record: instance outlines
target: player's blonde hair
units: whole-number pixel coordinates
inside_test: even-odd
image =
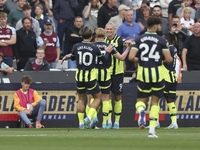
[[[95,31],[97,37],[100,38],[104,38],[105,36],[105,30],[102,28],[97,28]]]
[[[108,25],[112,25],[115,29],[115,26],[113,22],[109,22],[105,25],[107,26]]]
[[[191,13],[192,11],[193,10],[189,7],[185,7],[184,10],[184,12],[187,12]]]

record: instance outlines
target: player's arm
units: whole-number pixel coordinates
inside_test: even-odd
[[[185,48],[183,48],[182,53],[183,69],[186,71],[187,71],[187,66],[186,59],[187,51],[189,51]]]
[[[102,62],[106,62],[108,60],[109,56],[113,49],[113,46],[111,45],[110,44],[107,48],[105,45],[105,48],[106,54],[104,55],[101,54],[100,50],[98,50],[97,56],[99,60],[104,61]]]
[[[71,58],[72,54],[68,54],[64,56],[61,62],[62,65],[64,61],[70,58]]]
[[[137,63],[139,62],[139,60],[136,56],[136,55],[138,51],[138,49],[134,47],[134,48],[131,49],[128,57],[129,61]]]
[[[164,50],[166,49],[162,50],[162,52],[165,58],[164,62],[169,63],[167,64],[171,64],[173,61],[173,59],[169,50],[167,49],[168,50]]]

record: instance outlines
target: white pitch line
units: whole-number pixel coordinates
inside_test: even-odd
[[[39,135],[0,135],[0,137],[20,137],[33,136],[48,136],[45,134],[41,134]]]

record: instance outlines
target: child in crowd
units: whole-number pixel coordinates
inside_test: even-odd
[[[192,35],[193,34],[192,30],[193,31],[194,20],[191,18],[190,17],[192,11],[190,7],[185,7],[184,10],[184,17],[181,18],[180,23],[181,21],[181,25],[184,29],[185,28],[189,30],[189,35]]]
[[[2,63],[3,57],[3,53],[0,52],[0,71],[10,74],[14,71],[14,68],[13,67],[9,67],[8,65],[3,62]]]

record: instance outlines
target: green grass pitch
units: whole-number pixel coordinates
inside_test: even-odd
[[[122,128],[118,130],[111,129],[109,130],[98,129],[94,130],[88,129],[83,130],[67,128],[62,128],[28,129],[13,129],[0,129],[0,150],[200,150],[200,128],[180,128],[176,130],[172,130],[161,128],[156,130],[156,134],[160,137],[157,139],[151,138],[147,138],[148,129],[142,130],[138,128]]]

